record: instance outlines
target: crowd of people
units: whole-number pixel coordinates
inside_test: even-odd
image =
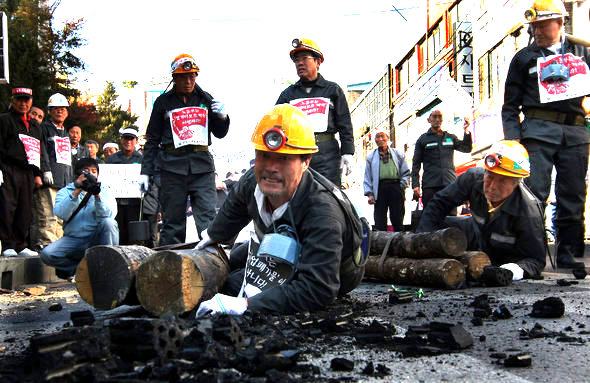
[[[202,304],[197,315],[222,312],[241,315],[245,310],[291,312],[314,310],[355,288],[362,280],[371,228],[341,190],[341,174],[350,174],[354,150],[351,117],[342,88],[318,74],[324,55],[314,41],[296,38],[289,53],[300,79],[281,93],[274,108],[264,115],[251,135],[256,154],[249,170],[219,178],[209,148],[212,135],[221,139],[227,135],[231,121],[225,104],[197,86],[198,67],[192,55],[180,54],[171,63],[172,88],[155,99],[146,134],[147,140],[142,154],[137,150],[138,128],[131,126],[121,128],[120,146],[109,141],[102,146],[104,159],[99,157],[100,143],[90,139],[82,146],[80,126],[73,124],[66,129],[69,103],[59,92],[49,98],[47,114],[32,105],[32,90],[25,87],[13,88],[10,112],[0,115],[0,216],[0,238],[5,256],[37,254],[63,278],[71,278],[87,247],[99,244],[134,244],[127,225],[143,216],[149,223],[148,247],[186,242],[187,200],[200,238],[196,250],[208,252],[213,244],[233,245],[230,257],[231,274],[221,292]],[[529,19],[535,42],[516,55],[509,69],[503,115],[505,139],[493,144],[480,165],[457,177],[453,160],[455,151],[472,152],[470,120],[464,119],[462,140],[443,129],[443,111],[433,109],[428,116],[429,128],[417,140],[410,170],[403,151],[391,146],[389,129],[373,130],[376,148],[367,155],[363,184],[368,203],[374,206],[374,230],[387,230],[388,212],[393,231],[402,231],[406,190],[411,185],[413,198],[423,202],[424,210],[416,230],[421,233],[455,225],[467,235],[468,249],[486,251],[493,264],[509,272],[514,280],[539,277],[545,266],[547,243],[544,225],[547,178],[554,163],[557,168],[557,263],[564,267],[578,267],[572,257],[583,256],[583,231],[584,181],[588,160],[589,133],[579,122],[585,119],[579,96],[540,105],[537,77],[530,77],[531,62],[560,47],[590,62],[590,54],[563,37],[563,5],[548,9],[543,1]],[[141,198],[114,198],[97,180],[102,161],[107,164],[139,164]],[[252,221],[255,229],[248,241],[233,244],[237,234]],[[456,208],[468,202],[470,215],[456,217]],[[524,122],[515,117],[522,109]]]

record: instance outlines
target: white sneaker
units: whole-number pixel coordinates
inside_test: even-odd
[[[31,250],[27,248],[25,248],[19,252],[18,255],[21,256],[36,256],[39,254],[35,251]]]
[[[6,249],[2,254],[3,256],[10,257],[14,257],[18,256],[18,253],[13,249]]]

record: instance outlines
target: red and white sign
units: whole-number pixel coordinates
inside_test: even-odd
[[[55,148],[56,162],[62,164],[66,165],[71,166],[71,146],[70,142],[69,137],[63,137],[55,136],[50,138],[55,142]]]
[[[175,149],[187,145],[208,145],[208,114],[206,108],[196,107],[184,107],[170,111],[170,121]]]
[[[40,140],[30,136],[22,134],[19,134],[19,138],[23,144],[26,152],[27,158],[29,165],[33,165],[40,168],[40,153],[41,149]]]
[[[540,99],[540,103],[545,103],[580,97],[588,95],[590,91],[590,71],[587,63],[580,57],[574,56],[571,52],[562,56],[561,54],[549,56],[544,60],[541,56],[537,61],[537,69]],[[570,77],[568,81],[561,81],[547,82],[541,81],[541,74],[543,69],[550,64],[563,64],[569,69]]]
[[[291,100],[290,104],[302,110],[308,117],[314,132],[317,133],[326,132],[328,124],[328,119],[330,102],[330,98],[318,97],[316,98],[306,98]]]

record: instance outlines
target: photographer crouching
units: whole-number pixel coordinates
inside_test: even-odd
[[[114,218],[117,213],[116,202],[115,198],[109,196],[107,188],[101,188],[101,184],[97,180],[99,169],[97,161],[90,158],[82,158],[75,165],[74,173],[76,178],[74,182],[67,185],[57,192],[54,214],[63,220],[64,236],[43,249],[40,255],[41,260],[46,264],[55,268],[57,277],[64,279],[70,279],[74,276],[77,267],[89,247],[100,245],[119,245],[119,235],[118,226]]]

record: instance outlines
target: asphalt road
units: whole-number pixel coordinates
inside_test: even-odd
[[[395,326],[400,337],[409,326],[423,324],[433,321],[459,323],[472,335],[474,342],[472,347],[453,354],[405,358],[383,345],[358,345],[349,337],[341,337],[327,346],[320,346],[316,352],[304,354],[300,362],[319,366],[321,378],[339,381],[450,382],[580,382],[590,380],[590,365],[586,362],[590,351],[590,311],[587,304],[590,287],[590,277],[576,282],[571,274],[546,272],[544,280],[516,282],[510,286],[499,288],[476,288],[453,290],[424,289],[426,295],[420,300],[400,305],[388,304],[388,284],[365,282],[350,295],[356,300],[369,303],[363,319],[367,324],[375,319],[382,323]],[[19,353],[28,345],[29,338],[34,334],[54,332],[68,325],[70,312],[92,308],[80,299],[73,284],[47,284],[48,290],[41,296],[26,296],[19,292],[0,295],[0,360]],[[484,319],[481,326],[472,325],[473,308],[468,305],[480,294],[488,294],[493,310],[503,303],[512,314],[512,318],[500,320]],[[565,315],[557,319],[542,319],[529,317],[534,302],[550,296],[561,298],[565,304]],[[516,354],[520,352],[530,353],[533,366],[524,368],[508,368],[496,363],[492,353]],[[519,334],[521,328],[530,329],[537,323],[549,330],[562,333],[573,339],[563,342],[554,337],[522,340]],[[369,361],[386,366],[391,372],[385,377],[365,376],[360,372]],[[352,372],[331,371],[330,362],[335,356],[354,361],[355,367]],[[579,284],[562,287],[556,281],[564,278]],[[49,311],[49,306],[59,302],[63,308],[59,311]]]

